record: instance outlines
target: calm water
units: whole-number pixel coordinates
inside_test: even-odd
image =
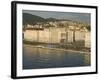
[[[90,66],[90,54],[85,54],[74,52],[69,51],[55,50],[41,48],[37,48],[31,45],[24,45],[23,50],[23,69],[34,69],[38,68],[36,69],[43,68],[49,68],[64,67],[73,67],[86,66]]]

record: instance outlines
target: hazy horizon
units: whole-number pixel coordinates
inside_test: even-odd
[[[67,12],[62,12],[48,11],[43,11],[29,10],[23,10],[23,13],[28,13],[34,15],[39,16],[43,18],[50,18],[63,19],[67,19],[81,22],[85,23],[90,24],[91,14],[89,13],[81,13]]]

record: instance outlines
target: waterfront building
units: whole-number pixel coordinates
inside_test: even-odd
[[[75,42],[79,44],[79,43],[83,43],[82,46],[84,46],[88,48],[90,48],[91,45],[90,40],[91,39],[90,36],[90,31],[89,31],[84,27],[82,28],[70,25],[69,27],[68,24],[66,28],[66,26],[64,27],[59,27],[55,26],[57,27],[51,27],[53,26],[46,28],[42,26],[44,25],[38,24],[34,25],[35,26],[31,25],[27,25],[26,29],[24,31],[24,40],[29,41],[36,42],[51,43],[65,43],[63,44],[71,43],[75,43]],[[56,25],[54,23],[50,22],[50,24]],[[55,22],[56,24],[57,26],[57,22]]]

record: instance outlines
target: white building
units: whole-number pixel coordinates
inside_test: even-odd
[[[86,32],[85,35],[85,47],[90,48],[91,46],[91,36],[90,32]]]
[[[42,30],[36,30],[32,28],[30,29],[27,28],[24,33],[24,39],[28,41],[40,42],[51,43],[60,43],[61,41],[61,39],[65,39],[66,37],[67,36],[62,37],[61,33],[62,35],[64,33],[65,35],[65,29],[63,28],[57,28],[53,27],[51,28],[46,28]]]
[[[91,48],[90,47],[91,43],[90,40],[91,42],[90,38],[91,40],[90,36],[90,32],[88,30],[84,29],[75,28],[77,29],[75,30],[74,31],[74,26],[68,26],[70,27],[66,29],[66,27],[54,27],[44,28],[40,27],[40,28],[35,26],[35,29],[34,26],[30,27],[27,27],[25,31],[24,32],[24,40],[29,41],[37,42],[52,43],[73,43],[74,41],[74,37],[76,42],[80,41],[84,41],[85,47]]]

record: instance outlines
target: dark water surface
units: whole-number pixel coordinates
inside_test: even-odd
[[[24,45],[23,48],[23,69],[34,69],[45,68],[49,68],[64,67],[73,67],[86,66],[90,66],[90,54],[75,52],[69,51],[57,50],[51,49],[47,48],[49,49],[42,48],[38,48],[31,45]]]

